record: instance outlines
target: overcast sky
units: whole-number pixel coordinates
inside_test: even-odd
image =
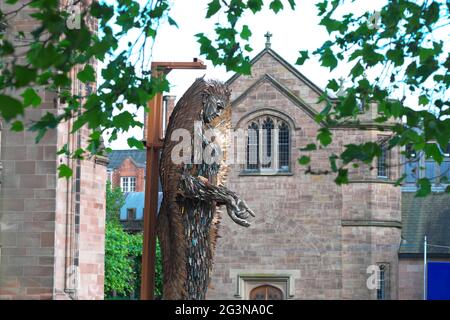
[[[174,0],[170,14],[178,24],[179,28],[171,26],[167,23],[160,26],[150,59],[154,61],[192,61],[193,57],[198,57],[207,63],[207,70],[188,71],[184,70],[175,70],[170,73],[168,78],[171,84],[170,94],[179,98],[197,77],[206,74],[206,78],[214,78],[226,81],[233,73],[227,73],[223,67],[214,67],[210,63],[200,56],[199,46],[194,35],[200,32],[212,34],[214,23],[224,21],[226,17],[223,13],[213,19],[204,19],[209,0]],[[242,19],[252,30],[251,46],[254,50],[249,56],[254,56],[264,48],[265,40],[264,34],[269,30],[272,34],[272,48],[286,60],[293,65],[297,59],[299,50],[314,50],[329,38],[324,26],[320,26],[315,5],[316,1],[303,0],[297,2],[297,9],[293,11],[287,7],[277,15],[267,8],[256,15],[249,14]],[[346,65],[340,65],[331,73],[320,65],[316,60],[307,60],[304,66],[296,66],[302,73],[320,87],[324,88],[331,77],[347,76],[349,69]],[[351,10],[354,14],[380,9],[385,1],[379,0],[361,0],[341,10]],[[118,140],[108,146],[114,149],[128,149],[127,138],[131,136],[142,139],[142,129],[133,129],[127,134],[121,135]],[[139,115],[143,120],[143,111]],[[242,23],[237,29],[241,30]]]

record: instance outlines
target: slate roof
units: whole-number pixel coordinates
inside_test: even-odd
[[[425,234],[429,245],[437,245],[450,247],[450,194],[442,193],[435,193],[423,198],[416,198],[414,192],[402,192],[402,243],[399,250],[400,255],[414,255],[423,254],[423,246],[424,238]],[[438,256],[441,255],[450,255],[450,248],[445,248],[429,246],[427,251],[432,255]]]
[[[107,169],[115,169],[119,167],[126,158],[130,157],[138,167],[145,167],[146,159],[146,154],[145,150],[127,149],[129,150],[114,150],[108,154],[109,162]]]

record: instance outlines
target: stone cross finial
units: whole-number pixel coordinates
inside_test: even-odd
[[[266,38],[266,42],[265,44],[266,48],[270,48],[271,47],[271,43],[270,39],[272,36],[272,35],[269,31],[264,35]]]

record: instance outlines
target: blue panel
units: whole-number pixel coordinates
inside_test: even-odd
[[[427,178],[434,183],[436,182],[436,178],[437,174],[436,173],[436,169],[437,163],[433,161],[426,161],[425,164],[425,174],[426,178]]]
[[[405,182],[408,183],[416,183],[417,179],[418,181],[419,171],[419,165],[417,161],[414,161],[410,162],[406,162],[404,166],[406,177]]]
[[[446,160],[447,161],[443,161],[440,166],[440,173],[441,175],[446,177],[448,182],[444,182],[447,183],[449,183],[450,181],[450,161]]]
[[[427,300],[450,300],[450,262],[428,262],[427,275]]]
[[[121,209],[120,212],[120,219],[122,220],[126,220],[127,218],[127,209],[131,209],[132,208],[136,209],[136,219],[138,220],[142,220],[143,218],[143,214],[145,199],[145,193],[143,192],[130,192],[128,193],[127,193],[124,205]],[[160,207],[163,195],[161,191],[158,194],[158,213],[159,211],[159,207]]]

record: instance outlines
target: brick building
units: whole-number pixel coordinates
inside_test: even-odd
[[[145,174],[146,154],[145,150],[126,149],[128,150],[114,150],[108,154],[109,161],[107,169],[108,175],[108,179],[111,183],[112,187],[120,187],[125,194],[125,202],[120,212],[120,221],[126,231],[131,233],[142,232],[143,228],[143,217],[145,182]],[[160,192],[159,203],[162,198],[162,192]]]
[[[382,156],[373,164],[374,170],[362,165],[349,173],[350,184],[337,187],[333,175],[317,175],[305,174],[305,167],[298,165],[299,148],[316,141],[317,130],[322,126],[313,119],[324,107],[316,102],[323,91],[270,48],[270,44],[251,61],[253,73],[249,76],[235,75],[228,80],[232,93],[231,124],[233,130],[244,129],[247,133],[245,145],[231,152],[235,159],[243,155],[246,164],[231,165],[225,184],[244,199],[257,215],[250,228],[244,229],[233,223],[224,213],[221,223],[211,282],[207,295],[211,299],[243,299],[266,298],[299,299],[422,299],[423,236],[434,237],[430,242],[450,247],[450,196],[437,192],[425,199],[414,198],[415,180],[410,180],[401,188],[393,185],[402,172],[400,150],[384,151]],[[381,132],[374,120],[377,111],[362,115],[359,123],[347,123],[333,128],[334,140],[331,146],[311,153],[313,170],[324,170],[328,168],[328,158],[332,153],[339,154],[345,144],[385,140],[389,135],[389,122]],[[367,287],[369,266],[377,267],[379,288],[371,289]],[[450,261],[450,250],[431,248],[429,258]],[[434,191],[438,192],[441,185],[437,181]],[[264,135],[261,129],[270,130],[271,134]],[[448,157],[443,166],[449,166]],[[271,159],[263,163],[263,157]]]
[[[145,150],[130,150],[114,150],[108,154],[109,162],[107,169],[108,173],[108,178],[111,182],[112,187],[120,187],[123,192],[143,192],[145,187],[145,173],[146,155]]]
[[[0,179],[0,299],[103,299],[104,283],[105,190],[107,158],[95,157],[81,161],[68,159],[55,153],[66,144],[71,152],[82,146],[87,146],[90,131],[83,127],[77,134],[69,135],[74,120],[59,125],[57,129],[49,130],[40,143],[35,144],[35,133],[27,131],[19,132],[11,132],[8,124],[4,121],[0,134],[0,160],[2,168]],[[57,113],[66,106],[63,101],[59,101],[54,91],[38,90],[43,104],[38,108],[28,108],[23,119],[25,124],[41,118],[46,112]],[[28,7],[16,14],[10,29],[6,29],[6,37],[15,45],[22,40],[13,37],[19,31],[29,32],[35,29],[37,25],[29,16],[31,12]],[[81,67],[71,71],[72,94],[85,95],[95,89],[95,84],[86,85],[77,80],[77,73]],[[58,178],[57,166],[64,163],[73,169],[73,177],[67,180]],[[18,1],[14,6],[0,2],[2,13],[19,8],[26,1]],[[91,29],[96,30],[96,22],[90,19]]]

